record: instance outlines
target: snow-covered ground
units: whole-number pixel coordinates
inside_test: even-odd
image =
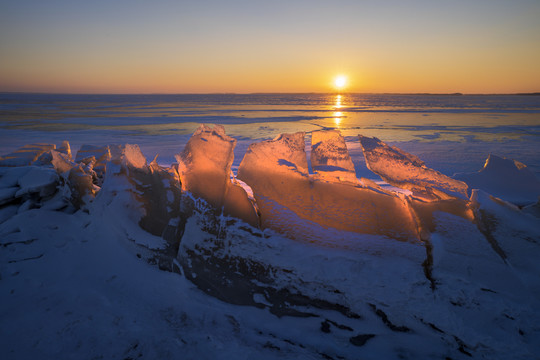
[[[532,201],[520,208],[511,203],[512,192],[501,192],[495,197],[482,190],[469,190],[470,201],[461,199],[427,202],[382,189],[368,180],[354,184],[329,175],[334,147],[339,150],[338,159],[347,158],[337,134],[317,135],[327,145],[317,142],[317,169],[326,172],[323,177],[308,174],[302,137],[282,137],[249,149],[252,157],[239,167],[252,189],[258,204],[274,204],[277,213],[261,207],[258,215],[267,220],[263,230],[222,214],[203,200],[196,200],[187,191],[198,186],[207,168],[205,157],[216,160],[209,177],[229,179],[232,152],[211,155],[222,150],[221,142],[235,144],[222,130],[202,127],[179,158],[180,178],[192,179],[179,185],[176,170],[146,163],[137,146],[84,148],[85,155],[72,156],[66,144],[51,152],[50,147],[32,147],[4,161],[20,162],[18,167],[0,167],[0,347],[3,359],[134,359],[138,358],[265,359],[445,359],[449,358],[532,359],[540,352],[540,249],[539,204]],[[345,223],[356,216],[366,221],[361,208],[351,213],[350,204],[327,200],[325,191],[338,194],[346,187],[362,200],[369,195],[375,209],[388,205],[388,199],[401,199],[406,209],[376,216],[396,220],[411,211],[418,227],[418,239],[414,239],[415,229],[393,238],[387,230],[325,223],[323,218],[298,210],[317,197],[326,210],[319,210]],[[521,177],[509,177],[497,185],[512,189],[526,176],[522,164],[494,160],[476,177],[476,186],[491,185],[483,179],[507,173],[513,164]],[[444,176],[420,164],[413,173],[435,176],[437,189],[444,191]],[[275,197],[294,184],[299,186],[292,203]],[[198,187],[201,195],[217,206],[215,194]],[[290,233],[274,225],[285,220],[293,227]],[[414,157],[398,149],[401,158],[391,161],[405,162]],[[409,180],[419,186],[428,186],[421,176]],[[31,165],[24,165],[35,153],[44,153]],[[284,184],[282,189],[271,188],[273,180]],[[189,149],[205,149],[198,156]],[[258,168],[264,179],[253,173]],[[182,229],[171,236],[170,229]]]

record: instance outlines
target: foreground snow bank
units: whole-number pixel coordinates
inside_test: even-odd
[[[391,358],[531,358],[540,351],[540,268],[536,265],[540,250],[537,212],[533,206],[522,209],[482,191],[473,191],[471,200],[459,198],[427,200],[386,191],[361,181],[355,182],[333,173],[309,175],[302,133],[283,135],[272,141],[254,144],[240,165],[239,174],[259,209],[256,227],[224,210],[236,179],[230,177],[231,152],[220,152],[235,146],[221,128],[201,127],[178,159],[183,163],[167,168],[147,162],[136,145],[109,146],[98,149],[89,147],[72,161],[71,154],[51,148],[32,163],[16,167],[0,167],[0,285],[1,309],[0,346],[8,358],[177,358],[179,353],[188,358],[297,358],[368,359]],[[345,150],[337,133],[321,133],[315,145],[323,152],[312,156],[321,171],[350,171]],[[224,194],[206,188],[214,183],[223,190]],[[214,169],[205,178],[204,168]],[[96,167],[103,156],[110,159]],[[334,157],[331,148],[339,149]]]

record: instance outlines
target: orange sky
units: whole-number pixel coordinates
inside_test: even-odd
[[[62,0],[41,1],[7,0],[0,5],[0,91],[72,92],[93,93],[196,93],[221,92],[332,92],[332,78],[338,74],[346,74],[349,80],[347,92],[433,92],[504,93],[540,91],[540,1],[453,1],[449,2],[421,1],[290,1],[260,2],[256,1],[138,2],[124,0],[112,2],[102,0],[85,3]]]

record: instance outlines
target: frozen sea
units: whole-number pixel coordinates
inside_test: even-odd
[[[525,164],[540,178],[540,96],[528,95],[407,95],[385,94],[248,94],[109,95],[15,94],[0,94],[0,154],[5,154],[29,143],[58,143],[67,139],[75,152],[82,144],[103,145],[117,143],[137,143],[150,161],[158,153],[158,163],[165,165],[174,162],[174,154],[180,152],[198,124],[224,124],[227,134],[237,139],[233,169],[237,168],[249,144],[265,139],[271,139],[280,134],[301,131],[306,132],[306,151],[310,150],[310,132],[319,129],[339,129],[345,137],[359,176],[374,177],[365,167],[357,135],[373,136],[418,156],[429,166],[451,176],[455,173],[477,171],[482,167],[489,153],[518,160]]]
[[[478,190],[466,205],[474,210],[474,222],[440,202],[433,210],[433,226],[429,227],[431,207],[406,208],[428,218],[429,237],[409,242],[378,234],[341,232],[334,228],[313,227],[320,237],[331,239],[336,246],[293,240],[270,229],[260,229],[206,210],[200,201],[190,213],[169,191],[155,218],[155,225],[180,208],[183,215],[166,223],[178,231],[173,256],[177,273],[160,270],[155,256],[168,249],[165,239],[143,230],[141,223],[166,181],[149,183],[139,172],[111,162],[98,195],[77,211],[70,203],[70,183],[46,166],[0,168],[0,359],[378,359],[537,359],[540,352],[540,204],[520,208]],[[447,174],[478,171],[490,153],[522,161],[540,178],[540,96],[507,95],[252,94],[248,95],[78,95],[0,94],[0,156],[29,143],[54,143],[69,140],[74,154],[81,145],[139,144],[149,162],[158,153],[158,164],[171,165],[199,124],[224,124],[226,132],[237,140],[233,169],[237,169],[249,144],[285,133],[306,132],[306,152],[310,151],[312,130],[339,129],[345,137],[358,176],[378,179],[366,168],[357,134],[374,137],[420,157],[430,167]],[[502,167],[487,175],[504,180],[511,190],[526,187]],[[329,214],[338,212],[333,205],[327,202]],[[368,213],[358,205],[359,218]],[[380,218],[395,220],[390,212]],[[182,191],[182,202],[190,197]]]

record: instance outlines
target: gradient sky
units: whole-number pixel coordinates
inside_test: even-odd
[[[540,91],[540,0],[416,1],[294,1],[223,1],[61,0],[0,0],[0,91],[112,93],[290,92],[332,92],[332,78],[339,73],[349,77],[348,92],[435,92],[502,93]]]

